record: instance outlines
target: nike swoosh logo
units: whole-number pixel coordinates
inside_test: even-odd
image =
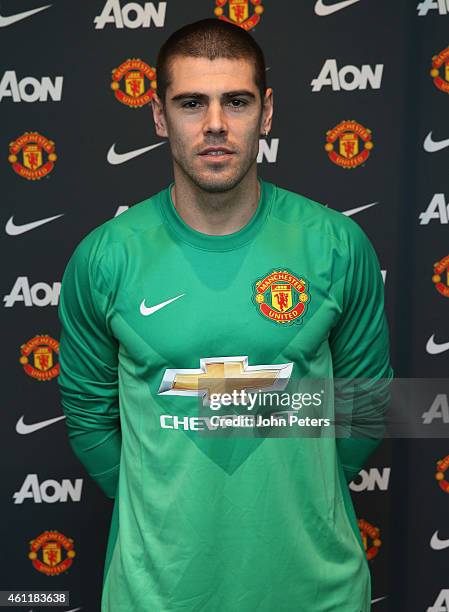
[[[15,224],[13,220],[13,216],[10,217],[6,223],[5,230],[7,234],[13,236],[22,234],[44,224],[63,216],[64,213],[57,215],[47,218],[25,224],[19,225]]]
[[[342,211],[342,214],[349,216],[354,215],[377,204],[378,204],[378,202],[374,202],[369,204],[360,206],[355,208],[346,210],[347,211]]]
[[[142,302],[140,306],[140,312],[143,316],[147,316],[152,314],[158,310],[162,308],[181,297],[185,295],[186,294],[181,294],[177,296],[161,303],[154,306],[148,307],[145,306],[145,298]]]
[[[360,1],[361,0],[344,0],[331,5],[325,5],[322,0],[317,0],[315,7],[315,13],[319,16],[327,16],[331,14],[341,10],[347,7]]]
[[[376,202],[361,206],[351,209],[349,209],[345,211],[341,211],[341,213],[347,216],[351,216],[357,214],[357,213],[369,208],[379,203],[380,202]],[[327,203],[325,206],[328,207]]]
[[[389,596],[384,596],[379,598],[373,599],[371,600],[371,604],[374,604],[387,598]]]
[[[438,531],[436,531],[433,535],[431,539],[430,545],[432,549],[437,550],[441,550],[449,547],[449,539],[444,540],[440,539],[438,535]]]
[[[427,136],[424,143],[424,151],[431,153],[439,151],[449,146],[449,139],[445,139],[440,141],[434,141],[432,137],[432,130]]]
[[[115,143],[111,146],[108,152],[107,157],[107,161],[112,165],[116,165],[124,163],[144,153],[163,145],[167,141],[162,141],[162,142],[152,145],[121,154],[115,152]]]
[[[426,346],[426,349],[429,354],[438,354],[446,351],[449,350],[449,342],[447,342],[439,344],[435,343],[434,338],[434,334],[432,334],[432,335],[429,339]]]
[[[56,422],[65,418],[65,415],[38,422],[31,424],[26,424],[23,420],[23,415],[16,424],[16,433],[25,435],[32,433],[40,429],[42,429]]]
[[[42,7],[41,7],[12,15],[10,16],[0,16],[0,27],[6,27],[26,18],[41,11],[51,7],[51,5],[47,5]]]

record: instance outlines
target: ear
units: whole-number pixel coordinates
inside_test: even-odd
[[[264,98],[263,103],[262,115],[261,120],[261,124],[260,128],[263,135],[271,130],[272,125],[273,107],[273,88],[267,88]]]
[[[151,103],[152,108],[156,134],[161,137],[168,138],[167,126],[163,106],[157,94],[154,93]]]

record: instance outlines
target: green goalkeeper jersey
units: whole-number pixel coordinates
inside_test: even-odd
[[[114,503],[105,561],[101,612],[369,612],[371,596],[370,572],[348,487],[382,437],[357,438],[326,435],[324,419],[293,424],[286,435],[275,434],[276,427],[242,427],[217,424],[238,402],[211,409],[211,395],[229,388],[227,378],[242,391],[286,390],[295,381],[363,378],[387,382],[394,376],[389,357],[389,336],[384,307],[384,285],[375,249],[359,225],[350,217],[262,179],[258,207],[249,222],[237,232],[219,236],[200,233],[184,222],[174,206],[170,186],[94,229],[77,245],[63,276],[58,314],[61,323],[59,388],[71,446],[89,474]],[[316,406],[278,410],[288,416],[320,416]],[[322,413],[335,417],[335,403],[331,394]],[[256,412],[240,404],[243,419]],[[357,422],[357,405],[350,417]]]

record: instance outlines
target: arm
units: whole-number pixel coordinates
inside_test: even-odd
[[[389,384],[394,375],[389,356],[389,335],[384,306],[384,286],[377,255],[367,236],[356,222],[349,220],[348,251],[347,271],[344,280],[342,312],[337,323],[330,333],[329,340],[333,362],[333,370],[336,387],[335,392],[337,449],[348,484],[358,474],[383,438],[385,413],[389,400]]]
[[[118,480],[121,448],[121,436],[118,395],[118,344],[107,323],[108,288],[102,272],[98,265],[98,257],[92,256],[89,248],[90,240],[84,240],[76,248],[65,270],[62,282],[58,312],[61,328],[59,361],[61,370],[58,379],[63,412],[66,416],[69,441],[73,450],[88,472],[108,497],[114,498]]]

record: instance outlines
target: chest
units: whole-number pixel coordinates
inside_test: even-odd
[[[148,376],[152,370],[164,367],[198,368],[201,359],[217,357],[248,356],[248,363],[270,364],[283,359],[298,364],[312,362],[341,311],[332,280],[332,252],[326,249],[318,250],[280,238],[266,244],[254,243],[247,248],[226,252],[209,252],[171,243],[162,249],[150,246],[129,248],[126,263],[115,280],[112,308],[111,327],[121,346],[121,352],[134,367],[136,373]]]

